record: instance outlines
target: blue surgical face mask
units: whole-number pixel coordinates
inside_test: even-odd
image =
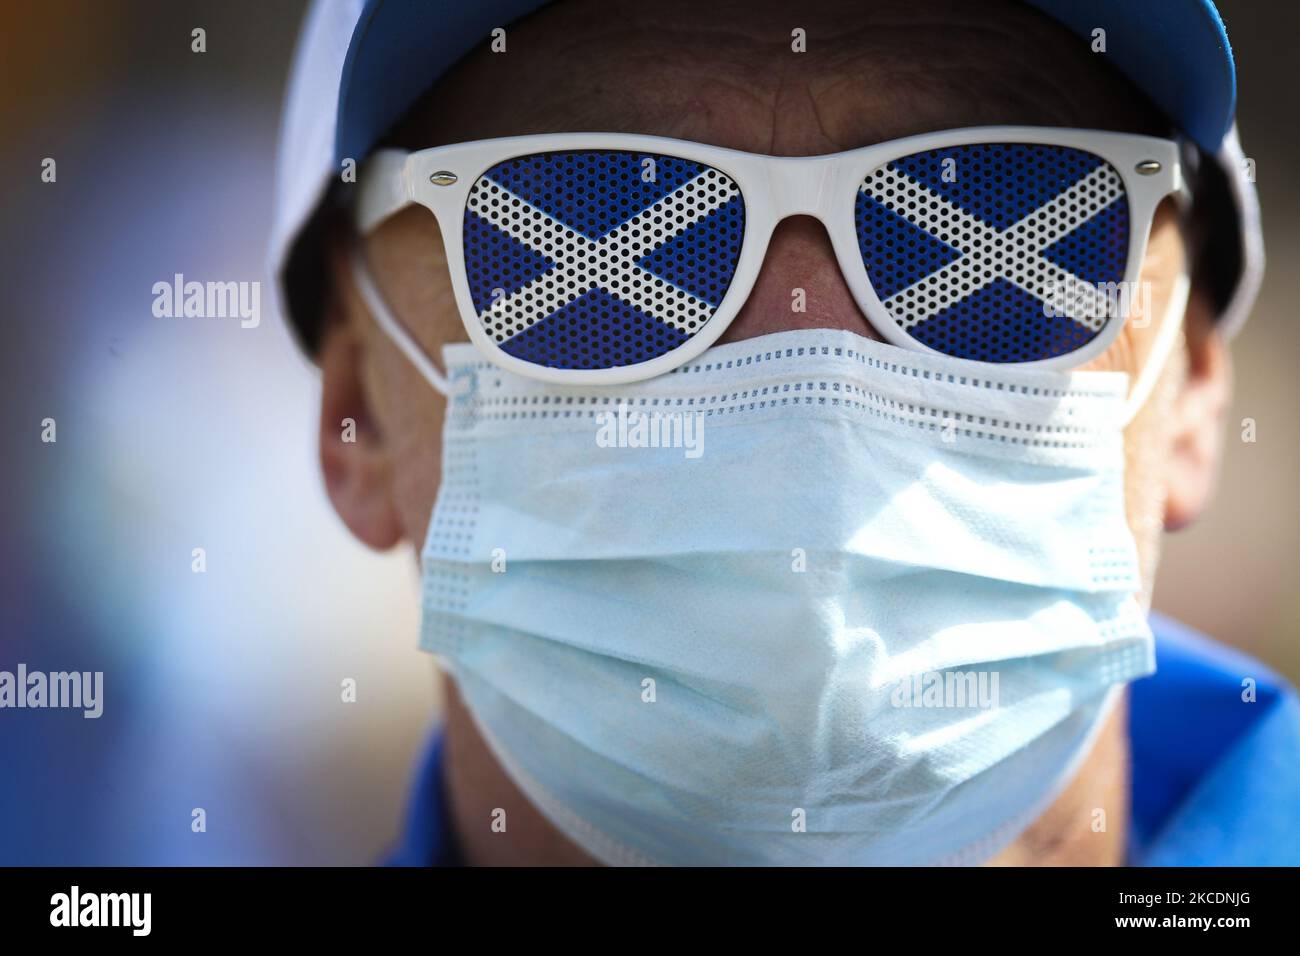
[[[1074,774],[1125,681],[1153,671],[1152,638],[1139,602],[1136,549],[1124,515],[1122,429],[1132,410],[1123,373],[1063,373],[997,368],[906,351],[843,331],[799,329],[717,347],[672,373],[635,385],[580,388],[542,384],[498,369],[465,344],[444,350],[451,390],[444,436],[442,484],[423,552],[423,647],[440,656],[498,761],[554,825],[595,858],[610,864],[919,864],[980,862],[997,852],[1048,806]]]

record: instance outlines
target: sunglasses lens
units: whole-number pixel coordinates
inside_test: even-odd
[[[719,307],[735,274],[744,232],[744,202],[734,181],[717,169],[675,157],[647,153],[599,150],[546,152],[513,158],[488,169],[471,187],[465,212],[463,242],[466,273],[472,302],[482,328],[506,353],[529,363],[559,369],[607,369],[643,363],[670,352],[698,334]]]
[[[856,217],[859,246],[872,287],[895,324],[918,342],[950,356],[1000,363],[1032,362],[1068,354],[1085,346],[1128,309],[1131,298],[1123,287],[1129,250],[1129,209],[1122,180],[1114,168],[1093,153],[1058,146],[994,143],[934,149],[894,160],[868,174],[857,194]]]

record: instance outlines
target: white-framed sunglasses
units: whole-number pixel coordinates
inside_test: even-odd
[[[471,342],[499,366],[532,378],[563,384],[615,384],[651,378],[692,360],[722,336],[750,294],[777,222],[802,213],[822,220],[851,294],[875,331],[894,345],[978,362],[1063,369],[1077,367],[1105,350],[1120,332],[1140,273],[1156,206],[1169,194],[1187,206],[1178,141],[1106,131],[997,125],[924,134],[824,156],[773,157],[662,137],[608,133],[574,133],[498,138],[410,152],[382,148],[362,168],[353,219],[362,237],[413,202],[427,207],[437,218],[457,304]],[[357,247],[352,257],[360,291],[378,321],[428,373],[438,374],[385,304]]]

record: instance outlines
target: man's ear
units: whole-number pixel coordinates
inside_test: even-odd
[[[365,375],[367,341],[359,311],[362,307],[345,266],[346,256],[340,243],[331,243],[329,258],[333,284],[318,357],[322,375],[322,397],[319,430],[319,453],[328,496],[341,519],[357,538],[374,549],[390,548],[402,539],[403,530],[392,492],[392,465],[390,451],[373,413],[365,389]]]
[[[1165,530],[1179,530],[1194,521],[1203,510],[1212,495],[1222,451],[1225,419],[1231,396],[1231,364],[1228,348],[1215,325],[1214,310],[1208,291],[1198,282],[1192,289],[1184,324],[1187,352],[1187,373],[1171,409],[1172,443],[1166,475]]]

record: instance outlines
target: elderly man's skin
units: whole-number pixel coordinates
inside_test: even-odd
[[[395,139],[408,149],[506,135],[586,130],[658,134],[773,155],[809,155],[844,150],[922,132],[985,124],[1085,127],[1168,135],[1158,115],[1085,44],[1037,12],[1010,0],[838,0],[810,3],[566,0],[510,27],[506,55],[481,50],[466,58],[409,117]],[[444,403],[373,323],[350,282],[340,239],[331,254],[335,293],[321,352],[324,385],[320,445],[328,492],[343,520],[362,541],[376,548],[422,543],[438,489]],[[1148,599],[1161,531],[1184,525],[1202,508],[1212,488],[1229,388],[1226,350],[1211,326],[1211,310],[1198,282],[1187,313],[1185,344],[1168,364],[1157,389],[1127,432],[1127,512],[1142,558]],[[457,836],[469,861],[487,864],[580,864],[592,861],[543,818],[500,769],[448,680],[445,781]],[[1124,858],[1129,792],[1125,707],[1112,716],[1075,779],[1048,810],[993,862],[1015,864],[1119,864]],[[722,341],[734,341],[795,327],[833,327],[879,338],[854,304],[821,223],[799,216],[780,223],[751,296]],[[434,218],[418,206],[391,219],[368,242],[368,255],[388,301],[432,357],[449,341],[464,341]],[[1169,203],[1158,214],[1142,275],[1153,287],[1153,314],[1158,317],[1188,252]],[[1130,327],[1088,369],[1140,369],[1157,329]],[[349,416],[359,423],[356,443],[339,441],[339,422]],[[510,827],[504,836],[490,829],[493,809],[505,808]],[[807,290],[807,313],[788,308],[793,287]],[[807,53],[791,52],[791,30],[806,29]]]

